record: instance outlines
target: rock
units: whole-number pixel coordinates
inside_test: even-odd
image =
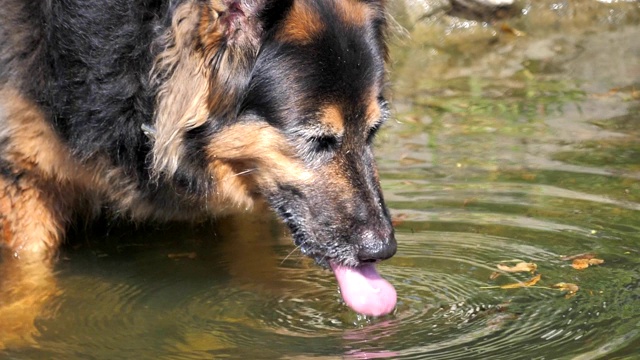
[[[451,15],[469,19],[485,21],[489,21],[501,19],[513,16],[518,13],[518,9],[515,4],[515,0],[451,0],[451,9],[448,13]]]
[[[519,9],[514,0],[406,0],[402,1],[392,2],[392,13],[408,24],[415,24],[421,20],[435,15],[447,13],[452,16],[473,20],[489,21],[516,15]]]
[[[451,0],[405,0],[403,1],[398,1],[390,2],[390,6],[392,7],[392,12],[397,19],[400,18],[406,22],[406,25],[412,25],[417,23],[422,19],[430,17],[438,14],[445,13],[451,9]]]

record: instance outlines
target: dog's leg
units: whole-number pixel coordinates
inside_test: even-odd
[[[0,142],[2,146],[0,153],[0,251],[0,348],[31,343],[36,332],[34,321],[39,315],[47,299],[57,291],[51,269],[52,261],[63,235],[65,226],[70,215],[73,193],[69,178],[60,175],[61,165],[68,162],[66,152],[46,122],[42,112],[32,103],[13,93],[0,91]]]
[[[0,245],[14,252],[15,257],[23,258],[35,261],[43,261],[50,258],[56,250],[69,215],[70,207],[74,200],[75,187],[71,185],[81,176],[82,171],[73,160],[68,149],[53,130],[46,117],[37,104],[13,90],[2,89],[0,95]]]
[[[25,262],[48,262],[56,252],[68,217],[68,208],[61,192],[56,186],[46,184],[39,184],[35,181],[28,179],[28,175],[16,175],[14,179],[0,178],[0,227],[1,233],[0,240],[4,248],[11,252],[12,257]]]
[[[0,179],[0,241],[3,249],[0,264],[0,325],[0,348],[25,345],[34,343],[34,337],[37,333],[35,322],[36,318],[43,315],[42,310],[48,300],[57,290],[51,268],[51,262],[61,238],[67,210],[60,199],[61,193],[43,185],[36,184],[23,176],[12,180],[6,178]]]

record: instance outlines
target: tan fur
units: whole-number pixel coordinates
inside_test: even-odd
[[[377,96],[377,92],[372,92],[372,94],[369,98],[366,116],[367,124],[372,127],[381,121],[382,113],[378,100]]]
[[[285,138],[273,128],[265,124],[237,124],[222,130],[213,140],[207,150],[207,154],[211,161],[210,169],[216,178],[217,202],[222,203],[231,203],[241,207],[251,207],[254,203],[250,192],[257,186],[264,188],[273,188],[278,183],[286,183],[307,184],[313,181],[313,176],[294,155],[294,150]]]
[[[201,12],[198,28],[198,32],[199,40],[203,47],[203,63],[211,63],[213,58],[219,50],[220,46],[226,41],[224,29],[220,24],[220,13],[226,9],[217,1],[213,1],[207,6],[203,6]],[[212,87],[207,97],[208,107],[212,109],[218,106],[227,108],[231,103],[233,98],[232,94],[225,94],[221,91],[217,91]],[[227,65],[228,52],[224,52],[220,60],[216,63],[217,67],[217,74],[224,74],[228,72]],[[212,78],[208,84],[219,84]],[[210,71],[208,75],[212,75]]]
[[[72,186],[72,175],[82,177],[83,172],[72,159],[68,151],[54,133],[36,104],[20,96],[14,91],[3,88],[0,92],[0,140],[4,144],[3,160],[11,162],[14,173],[0,178],[0,250],[7,249],[0,253],[3,259],[0,263],[0,337],[0,348],[33,344],[38,333],[35,323],[36,318],[46,316],[42,309],[44,305],[58,290],[50,267],[71,212],[70,208],[76,193]]]
[[[247,164],[237,163],[235,164],[230,161],[220,160],[215,160],[211,163],[210,168],[216,181],[215,195],[210,202],[210,207],[216,209],[216,213],[220,213],[224,214],[238,209],[251,210],[254,206],[255,196],[251,196],[251,193],[256,191],[256,185],[253,180],[251,172],[255,171]]]
[[[212,114],[224,116],[235,104],[236,100],[243,88],[237,86],[238,79],[248,80],[248,72],[258,52],[260,35],[262,31],[258,20],[254,17],[257,10],[252,8],[256,5],[248,1],[243,2],[244,15],[231,21],[227,18],[235,16],[218,0],[212,0],[209,5],[202,8],[198,30],[199,42],[203,47],[202,51],[205,64],[215,68],[215,71],[211,72],[208,106]]]
[[[61,190],[51,184],[39,185],[31,181],[22,179],[20,184],[9,183],[4,180],[0,180],[0,219],[2,223],[2,240],[6,246],[15,250],[14,256],[47,260],[57,249],[63,228],[68,220],[68,208]]]
[[[340,136],[344,131],[344,118],[341,110],[339,106],[335,105],[330,105],[324,107],[321,111],[321,115],[319,119],[328,129],[336,135]]]
[[[172,174],[176,171],[183,152],[181,140],[185,132],[203,124],[206,120],[209,112],[207,106],[210,71],[205,66],[204,58],[195,51],[197,32],[200,13],[200,9],[195,2],[186,2],[177,9],[170,29],[164,36],[163,41],[165,48],[156,60],[152,73],[152,81],[160,82],[160,88],[157,98],[157,110],[155,122],[156,132],[155,141],[152,152],[153,156],[153,167],[157,174],[164,172]]]
[[[68,207],[73,198],[71,193],[63,193],[71,184],[70,180],[65,174],[77,174],[79,169],[72,160],[70,155],[44,120],[44,116],[35,104],[19,96],[14,92],[7,89],[0,91],[0,123],[2,127],[0,137],[6,141],[5,159],[11,162],[21,174],[13,181],[4,178],[0,179],[0,224],[2,228],[2,241],[11,248],[16,250],[16,255],[47,258],[50,252],[56,249],[69,213]]]
[[[284,42],[289,42],[305,44],[311,42],[314,36],[320,32],[324,26],[316,13],[309,9],[305,3],[295,2],[287,18],[283,27],[283,31],[278,34],[280,40]]]
[[[163,172],[169,175],[175,173],[183,155],[183,147],[182,140],[185,133],[205,123],[209,116],[229,116],[239,94],[244,90],[237,80],[246,76],[258,51],[261,28],[256,25],[258,21],[251,16],[256,9],[245,9],[249,15],[241,20],[230,20],[227,28],[222,23],[222,18],[229,15],[221,1],[213,0],[207,4],[201,5],[195,1],[184,3],[176,10],[171,27],[160,42],[164,48],[156,60],[152,72],[152,81],[156,82],[159,86],[155,124],[156,132],[153,150],[153,169],[157,176]],[[250,7],[255,5],[244,2],[245,6]]]
[[[5,153],[5,157],[13,163],[25,169],[32,170],[37,168],[45,178],[54,178],[60,181],[68,181],[69,174],[77,174],[80,169],[68,150],[54,133],[50,125],[46,122],[43,114],[36,104],[22,97],[15,91],[3,88],[0,92],[0,138],[8,139]]]
[[[344,163],[344,158],[340,157],[337,157],[323,168],[320,171],[328,184],[323,185],[331,188],[330,194],[334,196],[338,196],[340,199],[347,200],[342,202],[344,206],[350,207],[351,203],[350,199],[354,196],[355,190],[353,186],[348,179],[344,169],[348,165]]]
[[[366,4],[360,1],[356,0],[337,0],[335,4],[339,5],[335,7],[339,10],[339,15],[347,22],[359,26],[365,25],[372,15],[370,7]]]

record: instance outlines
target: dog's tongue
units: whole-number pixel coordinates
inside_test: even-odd
[[[347,305],[355,311],[362,314],[370,316],[381,316],[389,313],[395,308],[397,297],[396,291],[392,285],[378,274],[374,264],[367,264],[356,267],[348,267],[330,263],[339,285],[343,299]]]

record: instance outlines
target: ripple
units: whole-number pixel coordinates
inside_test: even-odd
[[[604,325],[599,319],[604,313],[617,314],[597,303],[622,295],[625,299],[617,299],[616,303],[630,302],[630,293],[600,294],[584,291],[569,299],[556,291],[538,288],[483,290],[490,282],[489,275],[495,268],[497,258],[527,259],[538,263],[544,279],[558,277],[567,268],[561,268],[556,260],[558,255],[543,248],[521,244],[517,240],[477,234],[428,233],[398,234],[402,246],[397,257],[390,261],[382,270],[402,295],[392,322],[396,338],[401,337],[404,344],[413,344],[408,348],[394,347],[393,342],[372,348],[363,341],[361,351],[386,349],[394,352],[394,358],[454,359],[480,357],[495,358],[516,358],[523,353],[543,352],[553,357],[560,357],[583,351],[582,344],[595,341],[606,332],[611,324]],[[521,281],[531,275],[506,274],[507,283]],[[620,328],[620,321],[609,320]],[[355,352],[353,357],[358,358],[362,352]]]
[[[125,262],[117,259],[94,267],[78,264],[60,274],[60,286],[64,291],[50,306],[56,309],[54,319],[39,320],[42,336],[39,342],[45,354],[92,354],[99,358],[117,358],[132,353],[178,359],[315,357],[437,359],[488,358],[506,359],[521,358],[523,354],[542,354],[550,358],[576,357],[586,354],[606,354],[619,350],[625,355],[638,336],[637,321],[640,311],[635,305],[640,297],[639,262],[634,243],[614,232],[593,235],[589,228],[574,223],[571,232],[545,225],[554,223],[551,219],[539,219],[540,227],[516,225],[477,225],[481,216],[499,218],[505,215],[498,207],[482,214],[475,208],[459,211],[458,221],[448,222],[432,214],[453,214],[450,207],[438,211],[395,209],[406,214],[397,231],[399,247],[395,257],[379,265],[379,270],[398,290],[398,305],[392,314],[376,319],[355,314],[342,303],[334,276],[293,251],[290,239],[259,248],[266,256],[258,266],[233,267],[231,258],[199,257],[177,261],[167,261],[166,256]],[[498,263],[515,260],[535,262],[542,277],[538,287],[515,289],[486,288],[528,280],[533,274],[505,273],[495,280],[490,278]],[[595,251],[606,263],[580,272],[575,270],[560,256]],[[575,282],[581,289],[572,297],[546,287],[559,282]]]
[[[636,258],[634,254],[611,256],[604,249],[605,266],[578,273],[560,259],[559,252],[547,243],[490,234],[444,231],[400,231],[397,235],[400,246],[397,256],[379,265],[380,273],[395,285],[399,295],[397,308],[392,314],[378,319],[355,315],[342,303],[332,274],[290,253],[291,247],[278,248],[275,282],[268,283],[212,274],[210,268],[197,266],[197,271],[183,269],[195,267],[186,262],[173,269],[159,271],[160,262],[152,262],[124,271],[115,262],[97,272],[62,274],[60,286],[65,290],[50,306],[57,309],[55,319],[39,321],[42,337],[39,344],[49,354],[92,354],[100,358],[122,357],[129,353],[180,359],[221,357],[278,358],[284,356],[337,356],[355,359],[373,358],[440,359],[485,358],[518,358],[522,354],[540,353],[551,358],[570,357],[588,353],[605,353],[626,346],[637,337],[636,322],[627,320],[639,315],[635,304],[640,297]],[[542,285],[571,280],[582,288],[573,298],[565,298],[563,293],[542,288],[520,289],[484,289],[488,286],[527,280],[531,274],[504,274],[497,280],[488,279],[498,263],[509,258],[537,262]],[[611,279],[622,279],[614,288]],[[611,328],[617,331],[606,340]]]

